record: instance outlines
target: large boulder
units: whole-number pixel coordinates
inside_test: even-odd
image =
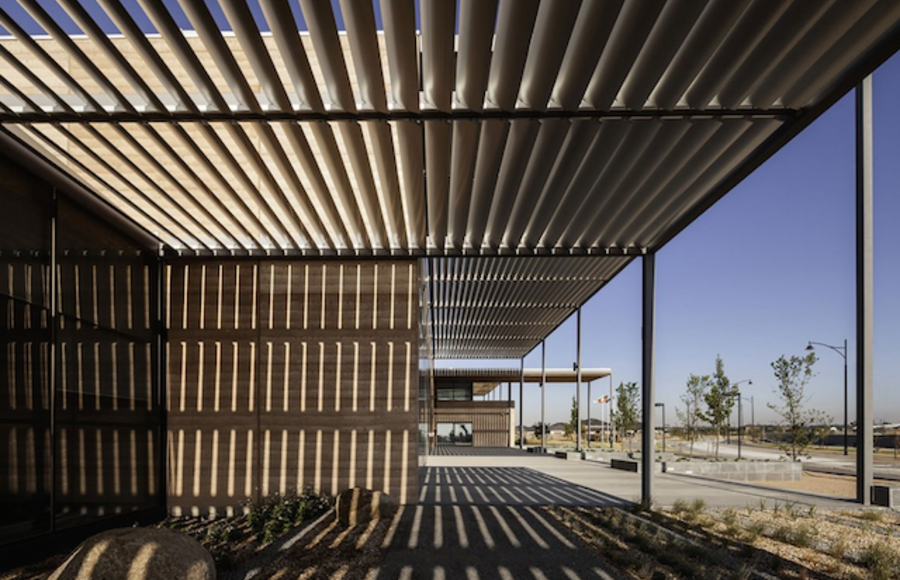
[[[82,543],[65,562],[47,580],[216,580],[215,564],[208,551],[190,536],[172,530],[152,528],[125,528],[109,530],[94,536]]]
[[[357,487],[342,492],[338,495],[336,503],[336,517],[338,521],[347,526],[352,526],[383,518],[391,517],[396,509],[396,503],[390,496],[380,491],[374,491]]]

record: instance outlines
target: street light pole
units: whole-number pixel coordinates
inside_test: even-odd
[[[809,341],[806,351],[815,351],[814,345],[822,346],[830,349],[842,356],[844,363],[844,411],[843,446],[843,455],[848,456],[848,359],[847,355],[848,351],[847,340],[845,338],[843,347],[831,345],[814,341]]]
[[[742,398],[739,390],[737,390],[731,395],[737,397],[738,409],[738,428],[737,432],[738,446],[738,460],[742,459],[742,405],[741,400]],[[740,384],[746,383],[752,385],[752,380],[748,379],[745,379],[732,384],[731,387],[736,387]]]
[[[664,454],[666,451],[666,430],[665,407],[665,403],[659,402],[655,403],[655,407],[662,407],[662,450]]]

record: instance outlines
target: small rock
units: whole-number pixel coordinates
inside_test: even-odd
[[[152,528],[124,528],[110,530],[93,536],[81,544],[65,562],[50,575],[49,580],[216,580],[215,564],[209,552],[190,536],[172,530]]]
[[[364,523],[374,519],[386,518],[392,516],[396,508],[396,503],[390,496],[380,491],[375,491],[357,487],[343,491],[338,495],[336,505],[336,517],[338,521],[347,526],[352,526]]]

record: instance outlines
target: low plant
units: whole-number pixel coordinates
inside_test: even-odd
[[[706,501],[702,498],[696,498],[690,502],[684,514],[684,519],[689,522],[693,522],[701,515],[705,512],[706,506]]]
[[[895,578],[894,573],[900,565],[900,554],[893,548],[884,542],[876,542],[866,547],[862,552],[860,557],[860,561],[868,570],[872,580],[888,580]]]
[[[814,529],[809,524],[801,524],[799,525],[783,525],[776,528],[772,535],[773,539],[802,548],[807,548],[813,545],[815,534]]]
[[[689,507],[689,503],[685,500],[680,498],[674,502],[671,510],[673,514],[678,515],[682,514],[688,511]]]
[[[882,522],[884,518],[883,512],[876,510],[868,510],[859,512],[859,518],[869,522]]]
[[[827,553],[834,558],[841,560],[846,557],[848,550],[848,545],[846,540],[842,535],[830,543],[827,549]]]
[[[753,521],[744,528],[744,537],[748,543],[752,543],[756,541],[760,535],[762,535],[765,530],[765,524],[759,521]]]
[[[325,496],[308,489],[299,495],[294,492],[269,496],[260,502],[252,504],[246,517],[250,529],[259,536],[262,543],[269,543],[301,522],[317,516],[329,509],[331,503]]]
[[[726,527],[730,529],[734,528],[737,524],[738,520],[738,515],[736,510],[732,508],[728,508],[723,511],[722,516],[722,520]]]
[[[800,510],[796,502],[788,502],[785,504],[784,511],[786,516],[795,521],[800,515]]]

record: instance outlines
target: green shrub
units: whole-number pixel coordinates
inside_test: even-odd
[[[830,556],[841,560],[845,558],[848,550],[848,545],[846,540],[843,536],[839,537],[829,545],[827,551]]]
[[[798,525],[784,525],[776,528],[772,535],[773,539],[802,548],[807,548],[812,546],[814,541],[815,533],[814,529],[809,524],[802,524]]]
[[[688,511],[689,505],[687,501],[683,499],[679,498],[674,503],[672,507],[672,514],[679,515]]]
[[[732,508],[728,508],[722,512],[722,520],[726,527],[727,531],[731,534],[737,529],[738,521],[738,516],[736,510]]]
[[[883,542],[876,542],[866,547],[862,552],[860,560],[863,565],[869,570],[872,580],[888,580],[895,578],[894,573],[897,568],[900,567],[900,555],[897,551],[887,544]]]
[[[868,510],[859,512],[859,518],[869,522],[880,522],[884,520],[884,515],[882,511],[878,510]]]
[[[744,532],[744,536],[747,542],[751,543],[755,542],[758,538],[765,530],[765,525],[761,522],[757,521],[753,521],[745,528]]]
[[[316,517],[330,508],[330,502],[326,497],[309,489],[298,495],[294,492],[290,492],[284,495],[276,494],[265,499],[259,503],[252,504],[246,518],[251,530],[258,535],[263,543],[268,543],[303,521]]]

